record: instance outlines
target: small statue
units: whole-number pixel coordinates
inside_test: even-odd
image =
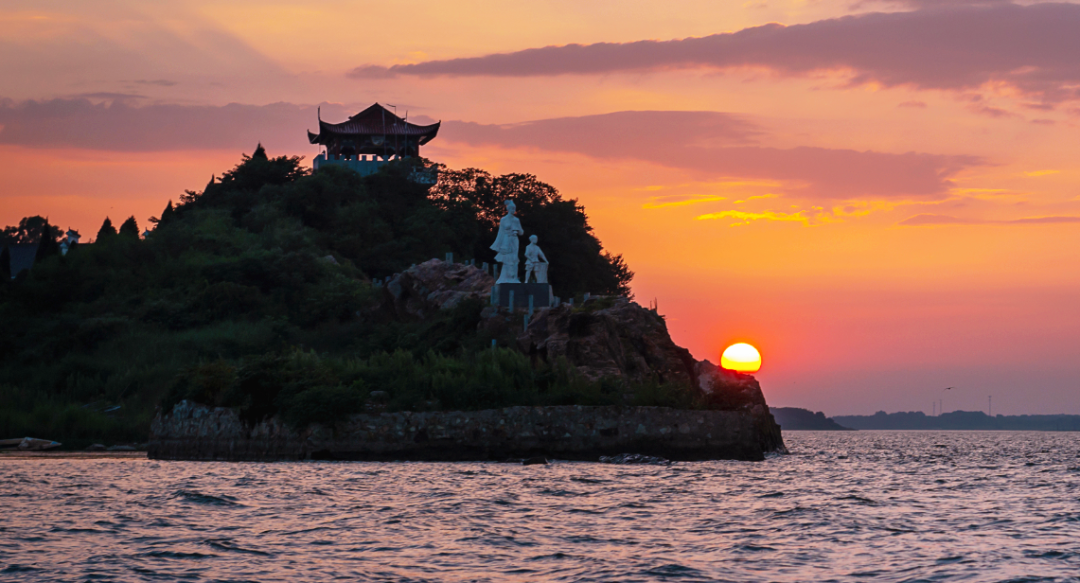
[[[524,233],[519,220],[515,215],[516,206],[512,200],[505,200],[507,214],[500,219],[497,238],[490,248],[496,252],[495,261],[502,264],[499,277],[495,284],[508,283],[520,283],[518,278],[519,248],[519,242],[518,237]]]
[[[535,274],[536,283],[548,283],[547,276],[547,272],[549,263],[543,252],[537,244],[538,238],[536,234],[529,236],[530,244],[526,247],[525,254],[526,262],[525,283],[529,283],[531,275]]]

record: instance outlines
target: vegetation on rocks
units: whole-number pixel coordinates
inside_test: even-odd
[[[8,244],[39,243],[34,268],[0,282],[0,437],[35,436],[58,440],[75,449],[93,443],[145,442],[153,415],[185,399],[207,405],[235,407],[247,423],[276,415],[293,426],[338,422],[351,413],[372,411],[476,410],[517,405],[657,405],[681,408],[740,408],[764,403],[754,379],[727,379],[710,372],[711,385],[732,390],[699,391],[700,364],[671,342],[661,316],[626,301],[632,275],[620,256],[605,253],[581,206],[529,175],[494,176],[476,169],[441,171],[433,187],[409,180],[423,160],[399,161],[368,177],[333,166],[311,175],[296,157],[269,158],[261,147],[199,192],[188,191],[151,221],[155,228],[143,239],[134,216],[115,227],[107,217],[92,244],[78,244],[61,254],[61,230],[36,216],[0,232],[0,267],[8,266]],[[514,199],[527,235],[535,234],[558,267],[552,273],[554,293],[567,298],[591,292],[590,302],[538,313],[523,336],[521,314],[504,314],[486,304],[491,278],[476,268],[429,261],[450,252],[459,260],[491,261],[495,227],[507,198]]]
[[[505,199],[514,198],[528,235],[537,234],[548,255],[560,261],[553,280],[556,295],[628,294],[632,274],[619,256],[606,253],[592,232],[582,207],[531,175],[496,176],[474,169],[452,171],[441,167],[439,182],[433,188],[408,180],[418,160],[395,163],[371,177],[332,167],[311,175],[296,157],[269,158],[261,147],[200,191],[188,191],[166,207],[144,240],[134,216],[116,226],[107,218],[92,244],[76,244],[65,256],[60,253],[61,230],[40,217],[30,217],[0,233],[5,269],[8,243],[41,243],[33,269],[0,281],[0,436],[44,436],[76,446],[93,441],[142,441],[156,408],[180,398],[237,406],[253,416],[279,412],[298,423],[359,410],[371,403],[371,391],[386,391],[389,409],[448,407],[473,408],[499,404],[612,403],[614,389],[575,377],[570,366],[536,363],[512,349],[513,337],[478,326],[483,304],[472,300],[419,321],[399,321],[379,312],[382,290],[371,282],[451,251],[458,260],[492,261],[488,246]],[[491,351],[492,338],[501,348]]]

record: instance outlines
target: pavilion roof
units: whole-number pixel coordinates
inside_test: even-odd
[[[312,144],[321,143],[332,136],[364,135],[420,137],[420,143],[424,144],[435,137],[442,122],[424,126],[410,123],[399,117],[378,103],[376,103],[366,109],[350,117],[347,121],[335,124],[329,123],[319,120],[319,134],[308,132],[309,140]]]

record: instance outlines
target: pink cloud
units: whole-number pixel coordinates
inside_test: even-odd
[[[784,192],[818,200],[840,200],[866,197],[942,199],[952,185],[950,178],[965,168],[987,163],[979,157],[907,153],[898,154],[812,147],[776,148],[761,144],[768,130],[741,116],[721,112],[633,111],[569,118],[559,118],[507,125],[489,125],[460,121],[445,121],[439,141],[543,150],[548,152],[581,154],[595,158],[636,160],[683,170],[697,178],[737,177],[786,181]],[[204,106],[167,104],[135,105],[127,96],[98,104],[84,98],[0,103],[0,144],[40,148],[71,148],[133,152],[237,149],[248,152],[259,141],[275,152],[311,152],[304,130],[316,127],[316,106],[291,104]],[[340,105],[323,104],[323,119],[341,120],[355,111]]]
[[[316,107],[283,103],[260,106],[237,104],[221,106],[197,106],[168,104],[134,105],[141,97],[136,95],[104,93],[77,98],[21,102],[0,102],[0,143],[43,148],[75,148],[120,151],[156,151],[240,148],[251,149],[259,140],[280,149],[310,149],[304,129],[317,127]],[[351,112],[338,105],[323,105],[324,113],[334,119],[344,119]],[[105,103],[95,103],[90,100],[106,99]]]
[[[1049,224],[1059,224],[1080,223],[1080,216],[1056,216],[1034,217],[1009,220],[992,220],[960,218],[946,215],[926,214],[919,214],[898,223],[902,226],[930,226],[953,225],[988,225],[1015,226]]]
[[[668,112],[644,111],[580,117],[551,119],[511,125],[493,125],[448,121],[443,124],[442,138],[477,145],[539,149],[548,151],[582,154],[596,158],[634,159],[689,171],[703,179],[722,177],[758,178],[787,181],[795,185],[789,192],[813,199],[832,200],[863,198],[908,198],[943,199],[952,185],[950,178],[965,168],[987,164],[985,160],[972,156],[951,156],[920,153],[890,153],[809,147],[782,149],[757,144],[765,130],[737,116],[712,112]]]
[[[350,72],[356,79],[392,75],[435,76],[498,76],[517,77],[697,68],[766,67],[783,75],[800,75],[831,69],[849,69],[854,72],[853,83],[876,81],[887,86],[909,85],[921,88],[957,90],[976,88],[989,81],[1007,82],[1040,99],[1053,102],[1080,98],[1076,85],[1080,80],[1080,33],[1080,6],[1068,4],[1042,4],[1023,6],[1006,3],[985,3],[977,5],[955,5],[909,12],[863,14],[791,26],[773,24],[699,38],[662,41],[553,46],[485,56],[432,61],[387,67],[364,66]]]

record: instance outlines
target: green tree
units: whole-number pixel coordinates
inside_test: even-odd
[[[152,223],[159,226],[163,224],[166,224],[174,218],[175,212],[172,201],[170,200],[165,208],[162,212],[160,218],[152,217],[148,220]]]
[[[34,262],[39,262],[46,258],[60,254],[59,240],[62,234],[59,228],[52,225],[45,219],[40,228],[40,234],[37,239],[39,244]]]
[[[131,239],[139,239],[139,229],[135,217],[131,215],[121,226],[118,232],[119,236]]]
[[[0,250],[0,285],[1,285],[11,279],[10,262],[10,253],[7,245],[0,241],[0,246],[2,246],[2,250]]]
[[[11,244],[30,244],[40,242],[43,234],[47,236],[51,235],[55,238],[59,238],[61,234],[58,228],[49,224],[46,218],[37,215],[21,219],[18,226],[8,226],[3,229],[1,242]]]
[[[117,235],[117,231],[113,225],[110,218],[106,217],[96,236],[96,242],[104,242],[110,240]]]
[[[260,141],[257,145],[257,147],[253,154],[252,153],[251,159],[257,160],[268,161],[268,157],[266,152]]]

